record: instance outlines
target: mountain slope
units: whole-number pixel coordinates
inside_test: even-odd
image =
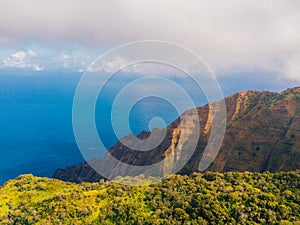
[[[227,126],[223,144],[215,160],[207,170],[222,172],[229,171],[284,171],[300,169],[300,87],[289,89],[281,93],[264,92],[250,91],[237,93],[225,99],[227,111]],[[121,161],[133,165],[148,165],[159,162],[167,155],[174,157],[182,156],[181,147],[178,141],[181,134],[180,118],[178,118],[166,128],[167,133],[164,139],[160,145],[151,151],[143,152],[135,151],[128,148],[120,142],[109,150],[110,154]],[[200,124],[200,138],[196,150],[188,163],[181,169],[179,173],[184,174],[190,174],[198,169],[199,163],[207,143],[210,132],[211,123],[208,105],[197,108],[199,116]],[[63,180],[76,182],[89,181],[98,181],[101,177],[86,163],[67,168],[63,170],[60,169],[55,172],[54,177]],[[109,173],[112,178],[115,174],[125,175],[127,168],[117,167]],[[148,137],[151,133],[143,132],[137,136],[142,140]],[[97,161],[100,167],[105,168],[106,159]],[[186,111],[181,118],[190,119],[189,115],[189,111]],[[163,171],[171,165],[163,165],[160,171]],[[188,134],[193,136],[193,130],[189,129]],[[130,141],[131,137],[130,135],[124,138]],[[133,172],[132,170],[131,175],[140,175]],[[147,171],[142,172],[147,176]]]

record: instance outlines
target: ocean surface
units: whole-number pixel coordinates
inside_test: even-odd
[[[53,74],[38,74],[25,74],[21,75],[9,74],[0,74],[0,184],[1,184],[22,174],[31,173],[38,176],[44,176],[51,177],[57,168],[64,168],[78,163],[85,162],[78,148],[73,134],[72,121],[72,104],[75,91],[82,74],[73,73],[71,74],[65,73]],[[179,115],[171,104],[164,100],[156,97],[148,97],[138,102],[132,109],[129,117],[120,111],[120,118],[129,119],[130,127],[134,134],[137,134],[144,130],[149,130],[149,121],[154,117],[159,117],[163,118],[166,124],[170,124]],[[103,91],[98,99],[95,116],[98,133],[106,148],[112,147],[118,140],[113,131],[110,119],[112,103],[115,97],[124,85],[131,81],[125,79],[121,80],[116,78]],[[187,89],[192,92],[197,92],[196,106],[206,103],[200,99],[200,91],[196,91],[194,86],[190,84],[186,84]],[[178,98],[178,104],[180,104],[180,98]],[[127,130],[122,133],[126,135]],[[185,85],[181,81],[181,86]]]

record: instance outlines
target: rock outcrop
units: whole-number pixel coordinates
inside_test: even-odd
[[[260,172],[267,171],[284,171],[300,169],[300,88],[293,88],[280,93],[250,91],[237,93],[225,99],[227,114],[227,120],[226,131],[223,143],[219,152],[213,163],[209,166],[208,170],[221,172],[228,171],[256,171]],[[166,134],[161,143],[155,148],[149,151],[136,151],[128,148],[119,142],[109,150],[110,154],[120,161],[132,165],[151,165],[161,161],[167,156],[171,156],[175,162],[184,155],[184,143],[179,141],[182,136],[181,119],[189,120],[191,129],[184,134],[192,137],[195,132],[192,128],[193,124],[189,110],[169,125],[166,129]],[[200,125],[200,132],[197,147],[189,161],[179,172],[181,174],[189,174],[198,170],[199,164],[205,148],[207,144],[210,133],[212,121],[209,104],[197,109]],[[57,170],[53,177],[67,181],[79,182],[88,181],[98,181],[101,177],[86,163]],[[115,170],[110,171],[110,178],[117,174],[124,175],[128,173],[125,167],[117,166]],[[144,131],[137,136],[141,140],[148,138],[152,134]],[[107,157],[102,160],[94,160],[100,167],[105,165]],[[162,173],[169,167],[174,165],[163,165],[161,169]],[[130,143],[130,135],[125,138]],[[159,131],[158,129],[153,131],[152,135]],[[142,172],[147,176],[147,171]],[[131,175],[139,175],[132,172]]]

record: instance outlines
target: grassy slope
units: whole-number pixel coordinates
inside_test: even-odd
[[[267,173],[231,172],[223,174],[210,172],[203,174],[198,173],[190,176],[183,176],[177,175],[161,183],[152,186],[134,187],[125,186],[114,183],[104,183],[106,182],[76,184],[68,183],[53,179],[35,177],[31,175],[24,175],[6,183],[0,190],[0,224],[129,224],[203,224],[207,223],[218,224],[236,223],[243,224],[252,223],[280,224],[300,224],[300,171],[295,172]]]

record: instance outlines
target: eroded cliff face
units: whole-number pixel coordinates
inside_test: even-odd
[[[225,99],[227,115],[227,122],[226,131],[223,143],[217,156],[208,169],[214,171],[270,171],[291,170],[300,169],[300,88],[293,88],[280,93],[250,91],[237,93]],[[180,161],[181,157],[185,157],[185,150],[190,146],[185,146],[189,138],[192,138],[195,133],[199,132],[197,146],[189,162],[181,169],[179,173],[184,174],[189,174],[198,170],[199,164],[207,144],[211,129],[212,123],[212,116],[208,105],[197,108],[198,118],[193,117],[189,111],[185,112],[181,117],[177,119],[166,128],[166,135],[158,146],[152,150],[143,152],[135,151],[126,147],[120,142],[113,147],[109,151],[115,158],[126,164],[135,165],[149,165],[160,162],[168,156],[172,159],[161,165],[161,173],[166,173]],[[95,181],[100,179],[100,176],[96,173],[86,164],[76,165],[63,170],[58,170],[53,177],[63,180],[79,182],[86,181]],[[120,166],[116,166],[111,172],[111,178],[115,174],[123,175],[128,174],[128,168]],[[137,138],[144,139],[149,138],[150,132],[142,132]],[[200,120],[200,125],[199,130],[195,131],[195,119]],[[182,124],[180,119],[185,119],[188,126],[182,129]],[[105,159],[99,163],[99,165],[105,167]],[[140,170],[135,174],[133,170],[131,175],[139,175]],[[146,176],[148,171],[142,171]]]
[[[291,89],[279,94],[274,94],[266,92],[261,93],[247,92],[248,100],[244,103],[243,111],[238,114],[238,118],[233,120],[228,124],[225,138],[220,152],[211,169],[217,171],[242,171],[246,170],[253,171],[267,171],[292,170],[300,168],[300,150],[299,146],[300,128],[299,114],[300,100],[300,88]]]

